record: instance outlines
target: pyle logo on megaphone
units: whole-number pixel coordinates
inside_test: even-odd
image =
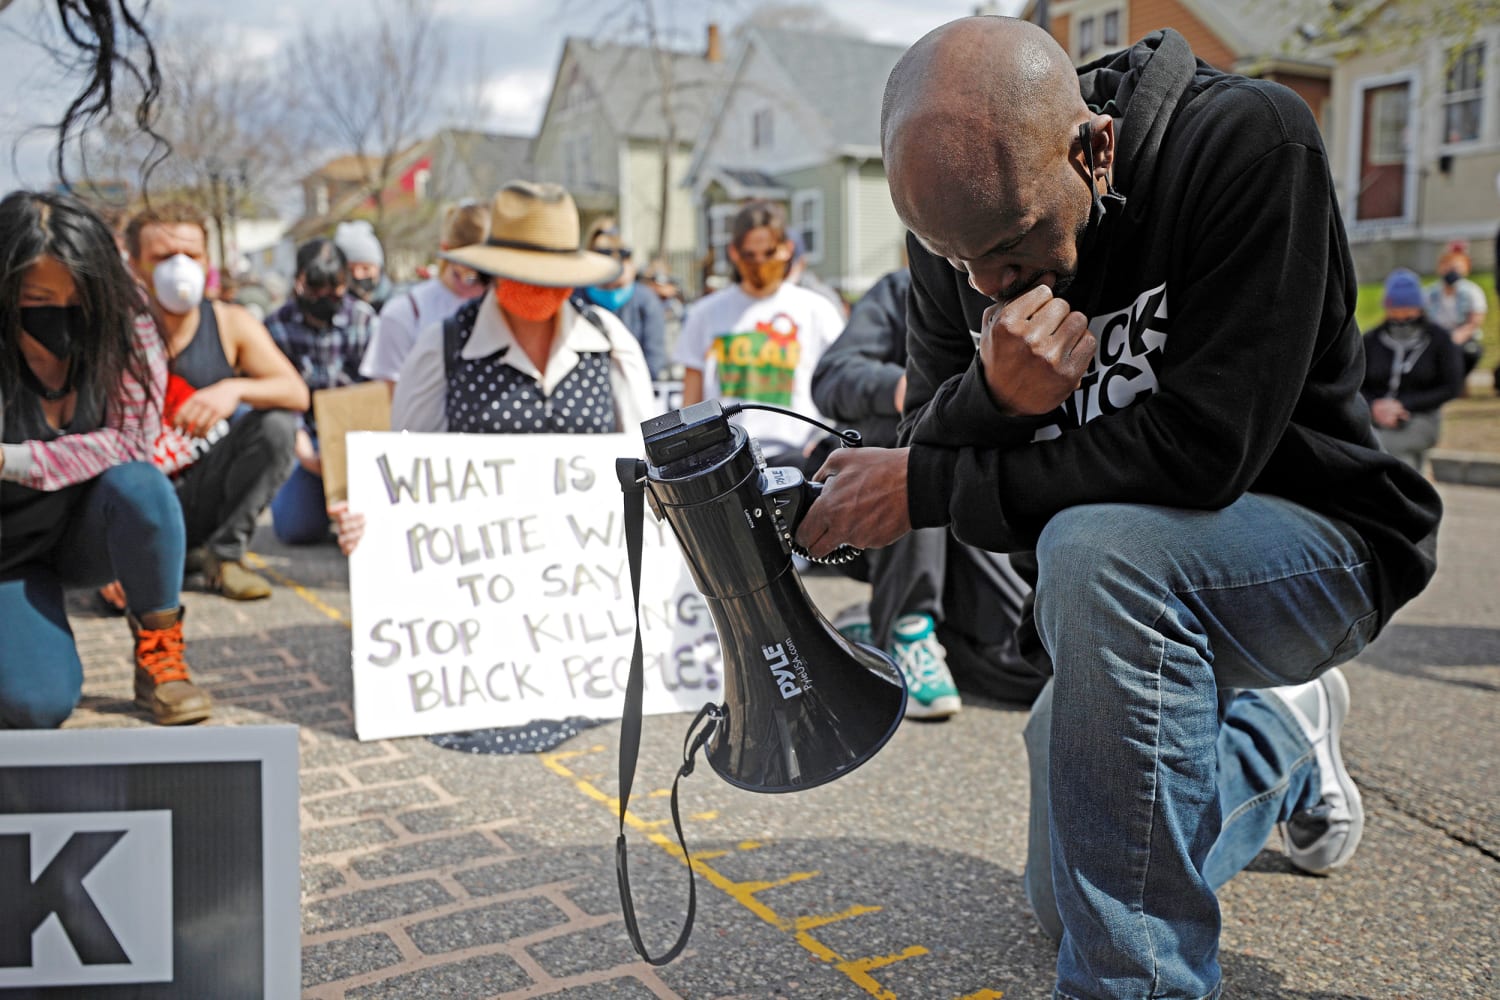
[[[783,644],[762,646],[762,653],[777,682],[780,692],[784,700],[798,696],[803,693],[805,678],[805,670],[799,678],[799,671],[793,669],[791,659],[787,654]]]

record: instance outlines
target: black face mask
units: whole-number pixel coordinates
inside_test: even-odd
[[[314,319],[324,324],[330,323],[335,315],[339,312],[342,302],[340,298],[324,296],[313,297],[297,296],[298,307],[305,316]]]
[[[367,298],[377,289],[379,282],[379,278],[375,277],[354,278],[349,283],[355,292],[362,297]]]
[[[37,306],[33,307],[23,307],[19,310],[22,329],[58,360],[65,361],[72,355],[76,339],[85,326],[82,306]]]

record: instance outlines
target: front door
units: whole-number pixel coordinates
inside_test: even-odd
[[[1405,218],[1407,214],[1406,195],[1406,166],[1409,141],[1410,82],[1400,82],[1364,90],[1363,96],[1359,183],[1355,217],[1360,221]]]

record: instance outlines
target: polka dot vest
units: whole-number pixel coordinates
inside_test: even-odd
[[[503,361],[510,347],[478,359],[464,359],[460,353],[472,334],[483,298],[466,304],[444,322],[444,346],[447,377],[446,414],[449,431],[465,433],[613,433],[616,424],[609,352],[582,352],[575,367],[547,396],[533,377]]]

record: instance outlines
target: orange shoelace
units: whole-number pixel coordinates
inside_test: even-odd
[[[183,625],[180,620],[168,628],[156,630],[140,629],[137,636],[136,661],[152,678],[157,685],[173,681],[185,681],[189,679],[188,669],[184,659]]]

